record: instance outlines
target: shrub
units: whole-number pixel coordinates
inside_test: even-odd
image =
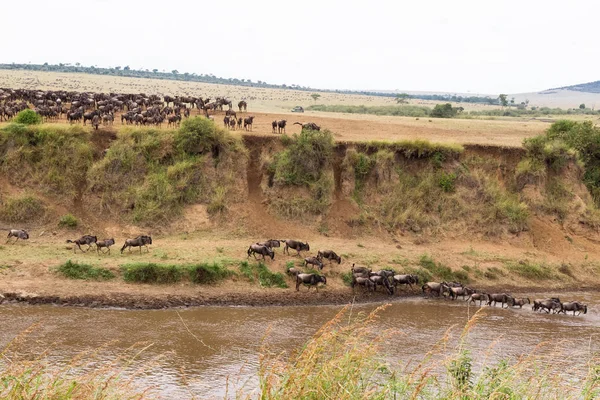
[[[4,201],[0,208],[0,219],[10,222],[24,222],[36,220],[45,214],[45,206],[42,201],[35,197],[26,195],[26,196],[10,198]]]
[[[121,267],[123,278],[126,282],[132,282],[156,284],[165,284],[176,283],[180,281],[184,275],[185,268],[179,265],[163,265],[152,263],[137,263],[122,265]]]
[[[452,107],[451,103],[446,103],[444,104],[436,104],[430,114],[430,117],[445,118],[451,118],[455,116],[462,111],[462,107]]]
[[[353,276],[351,271],[348,271],[341,274],[342,280],[345,286],[349,286],[348,287],[352,285]]]
[[[546,265],[542,263],[532,263],[527,260],[522,260],[518,262],[507,262],[506,265],[508,269],[527,279],[534,280],[548,280],[553,278],[554,274],[550,268]]]
[[[446,266],[441,263],[436,263],[429,255],[423,254],[419,261],[420,266],[431,273],[433,276],[445,281],[453,281],[455,280],[464,283],[469,283],[469,278],[465,271],[459,271],[453,272],[452,269]]]
[[[188,266],[189,272],[190,281],[197,284],[213,284],[219,281],[227,278],[232,275],[232,271],[228,270],[225,266],[214,262],[211,264],[206,263],[196,264]]]
[[[105,268],[92,266],[88,264],[80,264],[69,260],[56,268],[56,272],[67,278],[71,279],[94,280],[109,280],[114,278],[115,274],[110,270]]]
[[[438,176],[438,184],[441,189],[445,192],[454,192],[455,190],[455,182],[458,176],[454,173],[447,173],[443,170]]]
[[[26,109],[19,112],[13,121],[16,123],[28,125],[36,125],[42,123],[42,116],[35,111],[31,109]]]
[[[64,227],[73,228],[78,226],[79,222],[77,218],[71,214],[66,214],[61,217],[59,221],[59,225],[60,227]]]

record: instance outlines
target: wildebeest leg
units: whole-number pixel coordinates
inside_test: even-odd
[[[140,254],[142,253],[141,246],[139,246]]]

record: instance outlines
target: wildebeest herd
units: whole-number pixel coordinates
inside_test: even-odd
[[[78,248],[82,252],[86,252],[95,247],[98,254],[110,254],[110,247],[115,244],[114,238],[98,240],[97,236],[88,235],[84,235],[79,238],[74,240],[68,239],[65,243],[72,243],[74,253],[76,253]],[[143,247],[145,247],[148,252],[149,250],[147,246],[152,244],[152,238],[148,235],[141,235],[132,239],[126,239],[121,249],[121,254],[128,247],[130,252],[132,247],[139,247],[141,253]],[[15,243],[20,239],[25,240],[29,239],[29,233],[23,229],[10,229],[7,238],[7,243],[13,239],[11,238],[17,238],[12,242]],[[82,245],[87,247],[83,250]]]
[[[502,308],[517,307],[521,308],[526,304],[533,304],[533,311],[543,311],[557,313],[571,312],[587,314],[587,305],[577,301],[567,302],[561,302],[559,298],[538,299],[531,302],[529,298],[518,298],[506,293],[493,293],[489,294],[464,285],[458,282],[426,282],[421,286],[422,294],[429,296],[433,295],[455,300],[460,297],[470,304],[478,301],[480,306],[484,302],[489,306],[496,306],[499,302]],[[398,286],[405,285],[411,288],[420,283],[418,275],[412,274],[398,274],[394,271],[385,269],[376,271],[353,263],[351,267],[351,286],[353,290],[357,287],[362,287],[365,291],[375,292],[380,286],[391,296],[398,290]],[[272,261],[275,256],[274,248],[285,246],[282,253],[290,255],[289,249],[297,250],[295,256],[300,256],[302,251],[310,251],[310,244],[295,240],[281,240],[271,239],[263,242],[257,242],[250,245],[247,251],[247,257],[260,255],[264,261],[268,256]],[[306,273],[302,268],[292,267],[287,270],[288,275],[295,277],[297,292],[301,285],[314,286],[317,290],[319,283],[327,284],[326,277],[318,273]],[[332,250],[319,250],[316,256],[309,256],[304,258],[303,267],[315,267],[322,271],[325,265],[323,260],[328,260],[330,264],[334,261],[341,265],[342,259]]]
[[[518,298],[506,293],[488,293],[466,286],[458,282],[426,282],[421,286],[421,290],[424,295],[455,300],[460,297],[469,304],[479,302],[480,307],[484,302],[489,306],[495,306],[499,303],[502,308],[517,307],[521,308],[526,304],[532,304],[532,311],[560,314],[571,311],[574,315],[587,314],[587,305],[578,301],[562,302],[557,296],[546,299],[536,299],[532,301],[528,298]],[[380,287],[391,296],[398,290],[398,286],[405,285],[411,288],[420,283],[418,275],[412,274],[397,274],[394,270],[384,269],[376,271],[353,263],[351,267],[351,286],[354,292],[356,287],[363,287],[365,291],[374,292]],[[256,260],[258,255],[265,261],[267,256],[273,261],[275,257],[274,248],[284,247],[282,253],[290,256],[290,249],[296,251],[295,256],[301,256],[301,252],[310,252],[310,246],[308,242],[288,239],[279,240],[271,239],[261,242],[257,242],[250,245],[247,250],[247,257],[253,256]],[[74,244],[73,251],[87,252],[95,246],[97,253],[110,254],[110,247],[115,244],[114,238],[98,240],[97,236],[84,235],[77,239],[69,239],[65,242]],[[302,268],[292,267],[287,270],[287,274],[295,278],[297,292],[302,285],[315,288],[317,292],[319,283],[328,284],[325,276],[317,272],[306,271]],[[303,261],[303,267],[318,268],[319,272],[324,270],[326,260],[330,266],[333,261],[341,265],[342,259],[334,250],[318,250],[316,256],[306,256]],[[121,249],[121,254],[127,248],[138,247],[141,253],[144,246],[148,252],[148,245],[152,245],[152,238],[148,235],[141,235],[132,239],[126,239]],[[24,240],[30,239],[27,231],[22,229],[10,229],[7,238],[7,244],[13,237],[15,244],[19,239]],[[84,250],[81,246],[87,246]]]
[[[70,124],[82,122],[84,126],[89,121],[95,130],[101,125],[113,125],[116,115],[120,114],[121,124],[142,126],[151,125],[159,127],[165,122],[169,126],[177,126],[183,118],[188,118],[194,111],[214,120],[214,113],[225,109],[224,126],[230,130],[243,129],[251,132],[255,116],[238,117],[231,100],[220,96],[215,99],[189,96],[149,95],[142,93],[135,94],[80,92],[57,90],[36,90],[0,88],[0,122],[9,120],[25,109],[32,108],[46,121],[53,121],[64,117]],[[295,122],[304,129],[320,130],[319,126],[311,122],[307,123]],[[247,111],[247,102],[243,99],[237,103],[240,114]],[[285,132],[286,121],[277,121],[280,133]]]

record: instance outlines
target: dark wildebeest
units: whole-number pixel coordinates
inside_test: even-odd
[[[322,259],[326,259],[329,260],[330,265],[334,259],[338,264],[341,264],[341,257],[336,254],[333,250],[319,250],[316,256]]]
[[[240,119],[239,117],[237,121],[238,129],[241,130],[242,128],[243,120],[240,116]]]
[[[385,288],[391,296],[394,294],[394,288],[390,283],[388,277],[383,275],[375,274],[372,273],[369,279],[375,283],[375,292],[377,288],[377,286],[381,286]]]
[[[66,243],[73,243],[78,247],[73,246],[73,250],[75,254],[77,248],[79,248],[80,251],[85,252],[89,251],[92,246],[90,245],[98,243],[97,242],[97,236],[85,235],[80,238],[75,240],[67,240]],[[80,246],[84,244],[88,246],[86,250],[84,251]]]
[[[125,243],[121,249],[121,253],[123,252],[125,248],[129,248],[129,251],[131,251],[131,247],[139,247],[140,249],[140,254],[142,251],[141,249],[143,245],[147,249],[148,253],[149,251],[148,245],[152,245],[152,238],[149,236],[145,235],[141,235],[133,239],[126,239]]]
[[[105,248],[108,250],[106,251],[102,250],[103,253],[107,253],[110,254],[110,247],[115,244],[115,242],[114,238],[110,238],[112,239],[105,239],[101,241],[97,241],[96,244],[97,253],[99,253],[101,248]]]
[[[247,102],[242,100],[238,104],[239,111],[242,112],[242,108],[244,112],[247,110]]]
[[[532,311],[540,311],[544,310],[549,314],[551,310],[554,314],[560,312],[562,308],[562,304],[559,298],[552,298],[548,299],[537,299],[533,301]]]
[[[368,278],[369,277],[371,273],[371,269],[369,269],[365,267],[356,267],[354,263],[353,262],[351,269],[352,275],[358,277],[360,276]]]
[[[452,300],[456,300],[459,296],[462,296],[464,301],[465,297],[465,296],[469,296],[475,293],[475,290],[471,288],[465,287],[451,287],[449,293]]]
[[[252,131],[253,121],[255,117],[254,116],[251,116],[244,118],[243,122],[244,124],[244,129],[247,131]]]
[[[287,269],[286,273],[291,276],[295,277],[299,274],[304,273],[301,269],[293,267],[288,269]]]
[[[235,117],[231,117],[229,123],[229,129],[231,130],[235,130],[236,128],[236,119]]]
[[[94,115],[92,119],[91,124],[94,128],[97,131],[100,124],[101,121],[99,115]]]
[[[431,293],[435,292],[436,293],[438,297],[442,296],[444,293],[449,291],[451,289],[444,283],[432,282],[428,282],[423,285],[422,286],[422,291],[424,295],[427,292]]]
[[[310,290],[310,287],[313,286],[315,287],[318,293],[318,287],[317,285],[321,282],[326,285],[326,276],[321,276],[317,274],[309,274],[301,273],[296,276],[296,291],[298,291],[301,284],[308,286],[308,290]]]
[[[224,126],[225,128],[229,127],[230,118],[229,116],[225,116],[223,120]]]
[[[20,239],[25,240],[29,239],[29,235],[28,234],[25,230],[21,229],[11,229],[8,234],[6,243],[8,243],[9,242],[11,237],[16,237],[15,243]]]
[[[401,284],[408,285],[410,286],[411,290],[413,290],[413,284],[418,284],[419,282],[419,278],[417,275],[411,274],[406,274],[404,275],[394,275],[393,278],[393,283],[395,287],[396,287]]]
[[[578,301],[574,301],[572,302],[568,302],[562,303],[562,307],[559,313],[562,312],[566,314],[568,310],[569,311],[573,311],[573,316],[577,312],[579,313],[576,315],[580,315],[583,311],[583,314],[587,314],[587,305],[579,302]]]
[[[523,308],[521,307],[526,304],[531,304],[531,302],[529,298],[514,298],[512,303],[511,306],[514,307],[519,306],[519,308]]]
[[[285,243],[285,247],[283,251],[283,252],[288,254],[289,256],[289,248],[291,248],[297,251],[297,256],[300,256],[300,251],[310,251],[310,247],[308,243],[304,243],[299,241],[293,240],[283,240],[281,241]]]
[[[489,295],[485,293],[474,293],[469,296],[466,301],[469,303],[474,302],[472,303],[476,303],[476,301],[480,301],[479,302],[480,307],[483,301],[489,301]]]
[[[321,270],[323,269],[324,265],[319,257],[310,257],[306,257],[304,260],[304,264],[307,268],[308,264],[315,265]]]
[[[250,245],[247,251],[248,257],[252,254],[256,260],[256,254],[260,254],[262,256],[262,260],[265,260],[265,256],[269,256],[273,261],[274,257],[274,251],[269,247],[257,243],[255,244]]]
[[[277,122],[278,132],[279,134],[286,133],[286,131],[285,129],[287,121],[285,120],[280,120],[278,121]]]
[[[277,248],[281,247],[280,246],[280,240],[273,239],[269,239],[269,240],[262,242],[260,242],[256,243],[270,248],[278,247]]]
[[[305,129],[309,130],[320,131],[320,126],[312,122],[306,123],[295,122],[294,125],[300,125],[303,131]]]
[[[513,299],[509,294],[503,293],[501,294],[489,294],[488,296],[488,300],[487,305],[490,306],[494,303],[493,305],[495,308],[496,303],[499,302],[501,303],[501,308],[504,308],[504,304],[506,304],[508,308],[511,303],[512,303]]]
[[[279,121],[276,120],[272,121],[272,133],[276,133],[277,129],[277,126],[278,122]]]
[[[352,281],[351,286],[354,292],[354,287],[358,285],[361,286],[365,287],[367,291],[375,291],[376,284],[370,278],[366,277],[353,275],[352,277]]]

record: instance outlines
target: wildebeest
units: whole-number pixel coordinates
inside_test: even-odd
[[[375,291],[375,282],[373,282],[370,278],[366,277],[353,275],[352,278],[351,286],[354,291],[354,287],[357,285],[365,287],[367,291]]]
[[[237,121],[237,123],[238,129],[242,129],[243,120],[240,116]]]
[[[289,248],[291,248],[297,251],[297,256],[300,256],[300,251],[310,251],[310,247],[308,243],[304,243],[299,241],[293,240],[280,240],[285,243],[285,246],[283,252],[288,254],[289,256]]]
[[[459,296],[463,297],[464,300],[465,296],[469,296],[474,293],[475,293],[475,290],[471,288],[465,287],[450,287],[450,289],[449,293],[452,300],[456,300]]]
[[[303,271],[302,270],[298,268],[293,267],[288,269],[287,269],[286,273],[291,276],[295,277],[299,274],[303,273]]]
[[[296,291],[298,291],[301,284],[308,286],[308,291],[310,288],[313,285],[318,293],[318,287],[317,285],[321,282],[326,285],[326,277],[316,274],[309,274],[301,273],[296,276]]]
[[[305,123],[295,122],[294,125],[300,125],[302,129],[302,130],[307,129],[309,130],[320,131],[320,126],[312,122]]]
[[[92,119],[91,124],[95,130],[98,130],[98,128],[100,124],[100,116],[98,115],[94,115]]]
[[[333,250],[319,250],[316,256],[322,259],[326,259],[329,260],[330,265],[334,259],[339,265],[341,262],[341,257],[336,254]]]
[[[105,239],[101,241],[97,241],[96,243],[96,247],[97,253],[99,253],[101,248],[105,248],[108,250],[106,251],[102,250],[103,253],[107,253],[110,254],[110,247],[115,244],[115,242],[114,238],[109,238],[111,239]]]
[[[572,302],[568,302],[562,303],[562,306],[560,311],[559,312],[567,313],[567,311],[573,311],[573,316],[577,312],[579,313],[576,315],[580,315],[583,311],[583,314],[587,314],[587,305],[579,302],[578,301],[574,301]]]
[[[281,247],[280,246],[280,241],[275,239],[269,239],[269,240],[262,242],[260,242],[256,243],[270,248],[278,247],[277,248]]]
[[[256,260],[256,254],[260,254],[262,256],[262,260],[265,260],[265,256],[269,256],[273,261],[274,257],[274,252],[271,248],[260,244],[257,243],[250,245],[247,251],[248,257],[252,254]]]
[[[419,278],[417,275],[411,274],[406,274],[402,275],[394,275],[393,278],[393,282],[394,286],[397,286],[401,284],[410,286],[411,290],[413,289],[413,284],[418,284],[419,282]]]
[[[533,301],[532,311],[541,311],[543,310],[549,313],[551,312],[556,313],[560,312],[562,308],[562,304],[559,298],[551,298],[547,299],[537,299]]]
[[[316,265],[321,271],[323,269],[324,265],[321,260],[320,258],[311,256],[312,257],[306,257],[304,260],[304,265],[307,266],[310,264],[312,265]]]
[[[474,302],[472,303],[476,303],[476,301],[480,301],[479,302],[480,307],[483,301],[489,301],[489,295],[485,293],[474,293],[469,296],[466,301],[469,303]]]
[[[121,254],[124,250],[124,249],[129,247],[129,251],[131,251],[131,247],[139,247],[140,249],[140,253],[142,252],[141,248],[142,246],[146,247],[147,251],[149,252],[148,244],[149,245],[153,244],[152,243],[152,238],[149,236],[145,235],[141,235],[133,239],[126,239],[125,243],[121,249]]]
[[[282,133],[286,133],[285,129],[287,121],[285,120],[278,120],[280,121],[276,121],[277,131],[277,133],[281,134]]]
[[[388,277],[382,275],[374,274],[370,274],[372,275],[368,278],[375,283],[375,289],[376,291],[378,285],[379,286],[385,287],[389,294],[392,295],[394,292],[394,288],[390,283]]]
[[[97,242],[97,236],[85,235],[80,238],[75,240],[67,240],[66,243],[73,243],[77,246],[73,246],[73,250],[75,254],[77,248],[79,248],[80,251],[85,252],[89,251],[92,246],[90,245],[98,243]],[[88,246],[86,250],[84,251],[80,246],[84,244]]]
[[[423,294],[427,293],[427,292],[431,293],[435,293],[439,297],[444,294],[444,293],[449,291],[450,288],[444,283],[432,282],[428,282],[421,286]]]
[[[240,111],[241,113],[243,108],[244,113],[247,109],[247,102],[243,100],[238,103],[239,112]]]
[[[277,125],[278,121],[277,120],[273,120],[275,121],[272,121],[272,133],[276,133],[277,131]]]
[[[513,307],[519,306],[519,308],[523,308],[521,307],[526,304],[531,304],[531,302],[529,298],[514,298],[512,304],[509,304]]]
[[[353,276],[360,276],[368,278],[370,275],[371,271],[372,270],[365,267],[356,267],[354,263],[353,262],[351,269]]]
[[[250,116],[245,118],[244,118],[243,122],[244,126],[244,129],[247,131],[252,131],[253,122],[254,116]]]
[[[493,302],[494,307],[498,301],[499,302],[501,303],[501,307],[504,308],[504,304],[506,304],[508,309],[510,303],[512,303],[513,299],[509,294],[503,293],[501,294],[490,294],[489,293],[488,298],[487,306],[491,306]]]
[[[8,243],[9,242],[11,237],[16,237],[15,243],[20,239],[25,240],[29,239],[29,235],[25,230],[21,229],[11,229],[8,234],[6,243]]]

